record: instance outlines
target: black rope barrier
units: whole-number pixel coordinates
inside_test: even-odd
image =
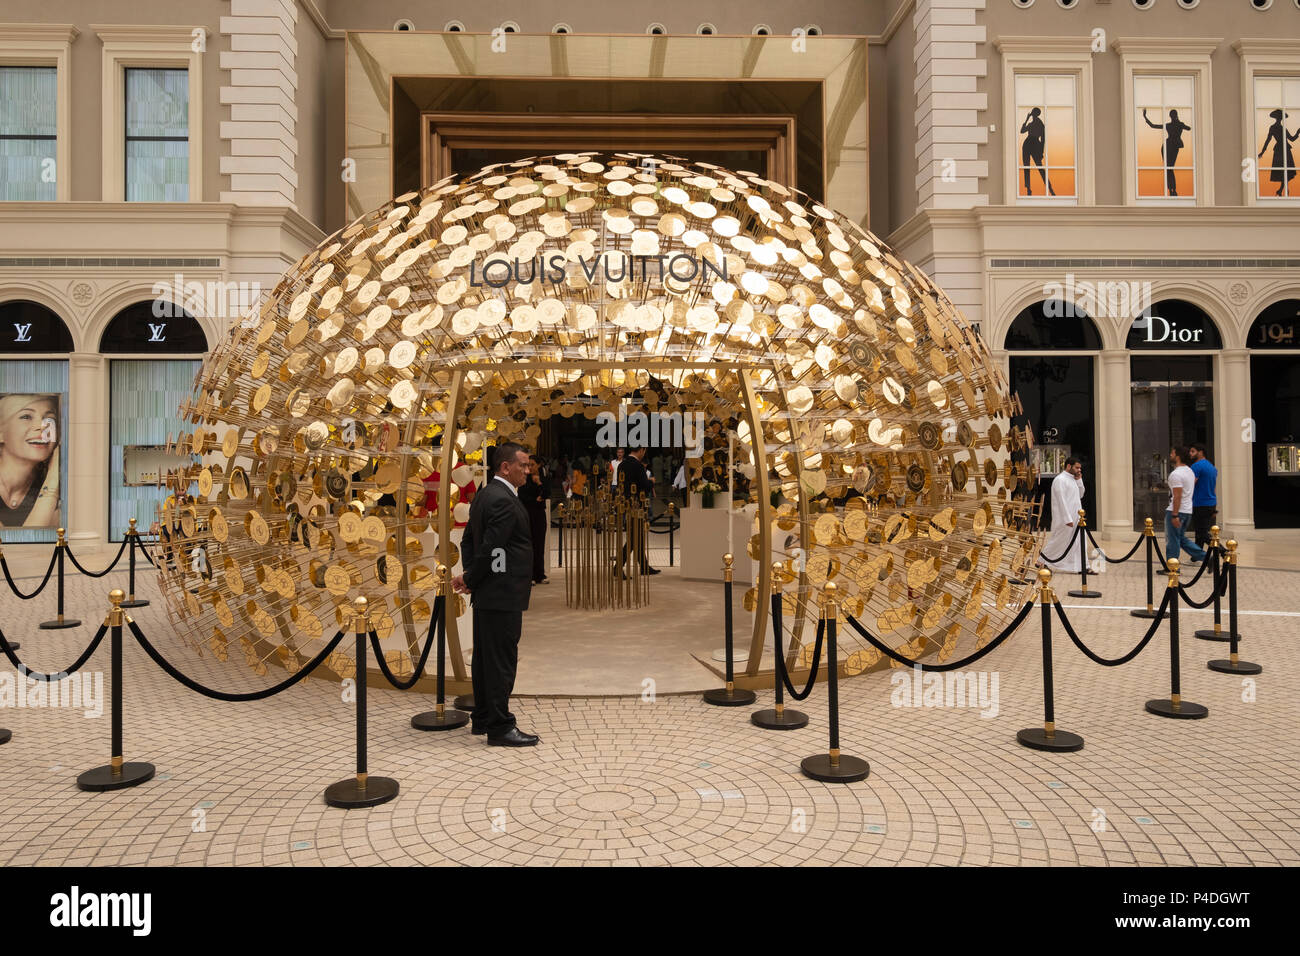
[[[750,721],[761,728],[781,730],[799,729],[807,725],[809,719],[806,713],[785,707],[784,698],[785,681],[780,677],[779,669],[774,671],[774,708],[752,712]],[[772,566],[771,619],[774,662],[783,662],[783,615],[781,590],[784,579],[783,567],[779,562]],[[779,668],[779,664],[775,664],[773,668]]]
[[[1035,602],[1028,600],[1007,627],[986,645],[961,661],[941,664],[925,664],[921,661],[908,658],[891,649],[868,631],[852,615],[846,615],[846,619],[861,637],[883,654],[908,667],[919,667],[924,671],[942,672],[961,668],[980,659],[993,651],[1013,633],[1027,617]]]
[[[1075,543],[1080,532],[1080,527],[1076,521],[1074,532],[1062,553],[1053,559],[1040,554],[1040,560],[1045,563],[1052,564],[1063,560],[1069,554]]]
[[[261,700],[287,689],[305,678],[328,657],[343,640],[344,634],[342,630],[336,633],[327,646],[297,672],[278,684],[260,691],[245,693],[235,693],[213,690],[187,676],[168,662],[146,638],[135,621],[127,616],[126,623],[135,639],[156,664],[170,676],[191,690],[213,699],[231,702],[240,702]],[[358,675],[358,681],[364,681],[364,675]]]
[[[125,537],[116,555],[110,563],[104,570],[97,572],[92,572],[83,567],[77,559],[68,545],[67,550],[67,554],[69,559],[80,573],[88,577],[95,578],[102,577],[111,572],[120,560],[124,553],[129,542]]]
[[[148,552],[146,545],[142,543],[137,535],[135,538],[135,546],[151,567],[157,568],[157,565]]]
[[[794,701],[802,701],[808,697],[816,683],[822,652],[823,642],[825,631],[825,618],[819,620],[815,638],[813,656],[809,678],[802,692],[796,691],[791,683],[785,665],[783,655],[778,653],[775,658],[776,671],[786,690]]]
[[[1217,586],[1213,588],[1211,594],[1203,601],[1199,602],[1191,598],[1186,589],[1187,586],[1179,585],[1178,590],[1185,603],[1194,608],[1199,609],[1204,609],[1221,597],[1222,595]]]
[[[369,631],[369,637],[379,670],[392,686],[400,690],[407,690],[414,686],[422,675],[430,653],[434,645],[435,633],[444,599],[443,595],[438,595],[435,599],[435,603],[430,621],[429,631],[424,648],[410,678],[405,680],[396,677],[387,664],[377,634],[373,629]]]
[[[1205,556],[1201,561],[1201,565],[1197,572],[1192,579],[1186,586],[1191,587],[1197,582],[1211,559],[1212,549],[1207,549]],[[1166,573],[1170,571],[1165,557],[1158,541],[1152,541],[1157,558],[1160,563],[1162,571]]]
[[[725,667],[725,687],[706,690],[702,695],[703,701],[716,706],[744,706],[755,702],[756,694],[751,690],[744,688],[736,688],[734,684],[733,609],[733,554],[727,552],[723,557],[724,649]]]
[[[99,629],[85,650],[70,667],[58,672],[46,673],[31,671],[17,656],[4,634],[0,630],[0,649],[20,674],[38,681],[54,682],[66,678],[84,666],[96,650],[108,631],[107,621]]]
[[[1075,632],[1058,599],[1053,601],[1055,611],[1067,634],[1076,646],[1090,659],[1103,666],[1118,666],[1129,662],[1139,654],[1156,634],[1170,606],[1172,589],[1166,589],[1165,595],[1147,632],[1134,648],[1129,653],[1118,658],[1108,659],[1096,654],[1082,642]]]
[[[1102,556],[1108,564],[1118,564],[1123,563],[1131,559],[1143,542],[1145,535],[1140,535],[1131,549],[1121,558],[1112,558],[1104,552],[1096,540],[1090,528],[1085,529],[1086,537]]]
[[[31,600],[40,594],[48,583],[54,571],[57,561],[58,549],[51,554],[50,563],[40,584],[31,594],[25,594],[16,586],[4,555],[0,552],[0,568],[3,572],[4,577],[14,594],[23,600]]]

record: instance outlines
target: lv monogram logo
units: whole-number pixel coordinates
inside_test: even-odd
[[[18,323],[13,323],[17,334],[14,342],[31,342],[30,335],[31,323],[22,324]]]
[[[147,342],[165,342],[165,335],[166,323],[155,324],[149,323],[151,335]]]

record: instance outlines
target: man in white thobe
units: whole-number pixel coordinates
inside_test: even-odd
[[[1073,539],[1084,490],[1081,461],[1072,457],[1067,459],[1064,470],[1054,479],[1051,488],[1051,505],[1052,521],[1051,530],[1042,548],[1043,564],[1056,571],[1077,573],[1081,571],[1079,542]],[[1058,561],[1046,561],[1046,557],[1060,557]]]

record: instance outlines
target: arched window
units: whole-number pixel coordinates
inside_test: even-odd
[[[1277,349],[1300,350],[1300,299],[1285,299],[1272,304],[1261,311],[1250,328],[1246,341],[1247,349]]]
[[[1020,312],[1013,321],[1006,334],[1004,348],[1010,351],[1058,351],[1074,350],[1085,351],[1101,349],[1101,337],[1093,320],[1072,303],[1057,299],[1050,299],[1035,303]]]
[[[9,354],[70,353],[74,347],[72,337],[66,325],[58,315],[47,307],[31,301],[16,300],[0,304],[0,352]]]
[[[1221,334],[1212,318],[1200,307],[1181,299],[1166,299],[1158,302],[1142,312],[1133,322],[1127,335],[1126,346],[1132,350],[1165,350],[1212,351],[1222,348]]]
[[[110,321],[100,339],[100,353],[195,354],[207,352],[208,344],[202,328],[190,313],[168,301],[159,299],[136,303],[123,309]]]

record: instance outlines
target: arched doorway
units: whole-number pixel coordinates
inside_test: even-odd
[[[1245,344],[1250,351],[1251,399],[1251,435],[1245,436],[1252,440],[1252,480],[1254,492],[1254,524],[1259,529],[1300,527],[1300,299],[1288,298],[1273,303],[1261,311],[1250,327]]]
[[[11,481],[29,489],[31,495],[44,497],[37,502],[22,494],[15,509],[6,508],[0,518],[4,543],[30,543],[55,541],[57,527],[68,527],[68,503],[69,355],[74,349],[73,338],[64,320],[50,308],[29,300],[13,300],[0,304],[0,409],[6,420],[0,422],[0,431],[20,414],[47,416],[54,446],[48,457],[37,464],[39,472],[35,477],[10,477]]]
[[[1200,441],[1210,446],[1210,460],[1215,460],[1214,354],[1222,348],[1222,338],[1216,323],[1204,309],[1188,301],[1170,298],[1159,301],[1133,319],[1125,343],[1130,352],[1134,530],[1141,530],[1148,516],[1159,526],[1169,501],[1169,448]]]
[[[1046,529],[1051,523],[1049,486],[1069,457],[1078,457],[1084,465],[1085,494],[1082,501],[1091,527],[1102,526],[1096,497],[1100,478],[1096,471],[1095,355],[1101,350],[1101,336],[1092,318],[1072,303],[1061,300],[1043,300],[1023,309],[1013,320],[1005,336],[1004,347],[1009,353],[1009,378],[1024,407],[1024,422],[1031,428],[1035,443],[1030,459],[1038,467],[1039,481],[1034,494],[1043,503],[1039,523]]]
[[[109,321],[100,337],[99,352],[109,356],[109,387],[108,540],[121,541],[133,517],[141,534],[148,534],[155,522],[158,506],[166,496],[161,483],[168,470],[189,465],[192,457],[167,452],[166,442],[181,430],[183,423],[177,408],[192,393],[194,377],[208,348],[207,337],[197,320],[188,311],[164,299],[139,301],[123,308]]]

